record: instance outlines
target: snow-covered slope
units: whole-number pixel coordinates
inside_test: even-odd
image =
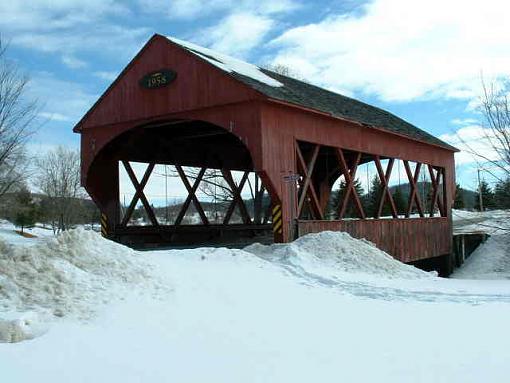
[[[320,233],[306,235],[289,244],[275,244],[268,246],[257,244],[247,246],[245,250],[270,261],[288,266],[297,271],[315,272],[340,274],[345,278],[361,278],[369,276],[377,278],[390,279],[407,279],[430,278],[434,275],[413,267],[399,262],[367,241],[354,239],[348,233],[340,232],[325,231]]]
[[[8,300],[38,313],[52,307],[69,307],[67,316],[54,318],[50,331],[31,340],[14,344],[0,343],[0,377],[7,382],[223,382],[301,382],[324,381],[373,382],[506,382],[509,373],[508,322],[510,315],[510,281],[445,280],[398,263],[369,244],[338,233],[325,233],[303,237],[294,244],[268,247],[252,246],[244,250],[213,248],[135,252],[102,239],[96,234],[81,230],[68,233],[62,238],[30,247],[40,252],[23,253],[17,248],[7,251],[22,264],[29,262],[30,276],[37,285],[63,263],[76,272],[63,274],[64,289],[86,287],[86,294],[70,289],[74,300],[67,306],[44,295],[35,302],[23,295],[31,289],[22,282]],[[34,325],[47,318],[34,318],[29,314],[13,318],[0,307],[4,327],[34,336],[43,334]],[[83,311],[90,317],[85,321],[75,319]],[[8,279],[24,279],[24,275],[9,274]]]
[[[469,279],[506,279],[510,280],[510,235],[496,235],[491,237],[483,244],[473,252],[462,267],[455,271],[452,278]]]
[[[32,246],[9,244],[0,241],[0,341],[10,340],[14,341],[23,340],[22,331],[30,331],[28,327],[23,330],[18,326],[28,326],[28,322],[23,319],[30,310],[30,324],[37,325],[41,317],[45,318],[71,316],[78,318],[87,318],[101,305],[126,294],[126,289],[132,289],[135,285],[138,289],[156,291],[160,284],[152,272],[153,266],[143,260],[140,254],[126,247],[107,240],[92,231],[77,229],[65,232],[56,238],[49,238],[38,241]],[[8,316],[2,320],[2,312],[9,312]],[[27,337],[31,337],[32,333],[27,333]],[[17,317],[16,312],[22,313]]]
[[[506,210],[502,210],[479,212],[467,212],[456,210],[454,212],[454,218],[457,217],[457,221],[461,220],[465,224],[455,231],[471,231],[484,232],[490,235],[487,241],[479,246],[470,256],[462,266],[453,273],[452,278],[467,279],[510,279],[510,211]]]

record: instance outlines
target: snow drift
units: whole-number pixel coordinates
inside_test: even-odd
[[[28,321],[18,318],[6,320],[6,313],[31,311],[56,317],[73,316],[83,319],[88,318],[101,304],[122,296],[133,285],[144,286],[140,291],[154,291],[160,286],[152,274],[152,267],[142,259],[140,254],[126,247],[105,239],[93,232],[82,229],[69,230],[56,238],[48,239],[34,246],[15,246],[0,242],[0,339],[20,340],[23,336],[19,334],[12,334],[38,319],[33,318]]]
[[[510,234],[492,235],[487,241],[479,246],[470,256],[462,267],[458,269],[453,273],[452,278],[465,279],[510,279]]]
[[[396,260],[367,240],[361,240],[351,237],[348,233],[340,232],[324,231],[324,232],[306,235],[289,244],[274,244],[269,246],[258,244],[247,246],[245,250],[272,262],[276,261],[294,267],[298,267],[306,271],[339,272],[343,274],[369,275],[389,279],[408,279],[431,278],[434,274],[428,273],[419,269]]]

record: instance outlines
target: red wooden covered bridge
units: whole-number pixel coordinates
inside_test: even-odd
[[[239,238],[270,230],[276,242],[286,242],[306,233],[328,230],[346,231],[355,237],[366,238],[405,263],[446,256],[452,252],[452,231],[451,208],[454,191],[454,148],[422,130],[383,110],[286,76],[278,74],[189,43],[155,34],[73,129],[81,135],[82,183],[101,211],[104,235],[123,243],[199,243],[206,238]],[[189,193],[175,221],[162,223],[144,194],[144,188],[156,164],[173,165]],[[208,169],[218,169],[231,191],[232,200],[221,222],[210,220],[195,192]],[[272,218],[265,221],[253,218],[242,195],[250,174],[257,174],[270,197]],[[354,185],[361,165],[373,164],[380,185],[375,208],[369,213]],[[406,178],[407,199],[404,211],[398,211],[391,189],[391,178],[396,174],[396,163]],[[119,195],[119,167],[125,169],[137,191],[128,207],[121,207]],[[343,181],[344,188],[334,214],[327,213],[332,187],[339,178]],[[141,226],[129,223],[134,207],[143,204],[151,224]],[[192,205],[200,215],[199,224],[183,224],[183,216]],[[131,165],[134,161],[148,164],[144,177],[136,177]],[[426,196],[417,187],[426,174],[430,186]],[[241,222],[234,223],[231,219],[234,209],[240,212]],[[188,166],[197,169],[193,178],[188,177],[185,170]],[[235,180],[232,172],[243,175]],[[354,208],[355,214],[346,214]]]

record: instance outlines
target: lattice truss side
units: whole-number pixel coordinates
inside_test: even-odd
[[[445,169],[428,164],[358,152],[341,148],[335,148],[307,142],[297,141],[295,146],[296,150],[296,167],[299,177],[297,183],[297,218],[308,220],[343,219],[347,218],[368,219],[390,218],[447,217]]]

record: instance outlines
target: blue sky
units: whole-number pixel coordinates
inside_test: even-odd
[[[510,46],[507,39],[510,29],[505,19],[509,7],[504,1],[488,0],[484,2],[431,0],[314,1],[292,0],[272,1],[216,0],[137,0],[120,2],[109,0],[45,0],[23,1],[11,0],[0,3],[0,31],[3,41],[9,43],[8,53],[32,78],[30,96],[38,98],[42,104],[41,117],[44,123],[31,145],[32,150],[40,151],[59,144],[78,147],[80,137],[72,132],[73,126],[153,33],[172,35],[260,65],[280,63],[289,66],[293,71],[317,84],[386,109],[433,134],[460,146],[454,134],[458,130],[467,139],[478,145],[483,131],[480,125],[481,116],[476,112],[476,102],[481,89],[480,78],[497,79],[510,75]],[[475,186],[472,157],[462,153],[457,159],[461,183],[470,189]]]

